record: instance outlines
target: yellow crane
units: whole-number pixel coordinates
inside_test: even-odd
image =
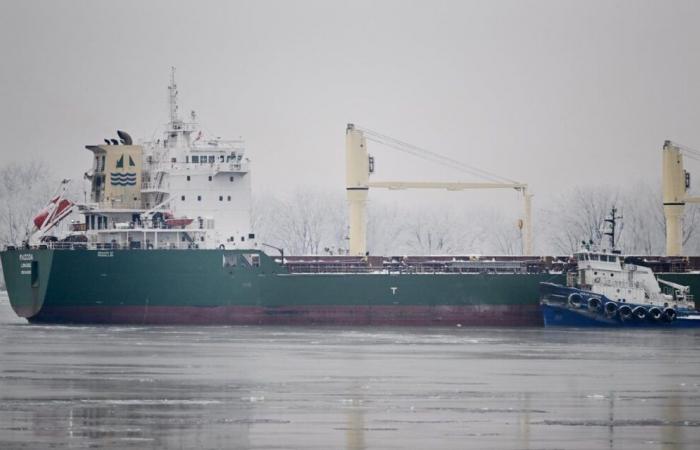
[[[402,189],[442,189],[453,191],[472,189],[513,189],[523,194],[524,204],[524,214],[519,224],[522,234],[523,254],[532,255],[531,197],[527,184],[521,183],[484,171],[448,157],[407,143],[371,130],[348,124],[346,131],[346,190],[349,207],[349,253],[357,256],[366,254],[366,205],[369,188]],[[370,174],[374,172],[374,159],[369,154],[367,148],[368,140],[444,165],[463,171],[491,181],[481,182],[422,182],[400,181],[369,181]]]
[[[680,256],[682,252],[682,225],[685,203],[700,203],[700,197],[687,195],[687,191],[690,187],[690,174],[684,170],[683,156],[696,160],[700,160],[700,151],[666,140],[663,147],[662,166],[662,178],[663,206],[666,225],[666,250],[667,256]]]

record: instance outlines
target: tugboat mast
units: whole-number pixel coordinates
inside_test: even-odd
[[[621,216],[617,216],[618,209],[614,206],[611,209],[610,216],[603,221],[610,224],[610,231],[606,231],[602,234],[609,236],[611,249],[611,253],[619,253],[619,250],[616,250],[615,235],[616,237],[616,220],[624,218]]]

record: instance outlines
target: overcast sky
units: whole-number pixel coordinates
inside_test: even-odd
[[[0,129],[2,137],[0,164],[41,158],[50,161],[58,177],[80,175],[92,162],[83,145],[100,142],[120,127],[138,138],[149,138],[167,119],[166,88],[171,64],[177,67],[182,112],[195,109],[205,128],[222,137],[244,137],[254,166],[254,190],[275,193],[308,184],[342,192],[344,185],[344,135],[346,123],[353,122],[530,185],[538,201],[573,184],[623,185],[640,179],[659,180],[661,147],[666,138],[700,149],[700,1],[527,1],[437,2],[381,1],[255,2],[31,1],[3,2],[0,17]],[[376,146],[369,149],[377,158],[377,180],[475,180]],[[395,197],[410,202],[411,193]]]

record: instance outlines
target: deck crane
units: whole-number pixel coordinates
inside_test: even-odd
[[[520,183],[468,165],[451,158],[410,144],[368,129],[348,124],[346,131],[346,190],[349,207],[349,254],[357,256],[366,255],[366,204],[369,188],[404,189],[444,189],[452,191],[471,189],[514,189],[522,194],[524,202],[524,217],[518,222],[522,232],[523,246],[523,254],[532,255],[531,197],[527,184]],[[370,174],[374,172],[374,159],[368,154],[367,141],[382,144],[403,152],[474,175],[489,181],[479,182],[441,182],[369,181]]]
[[[666,225],[666,250],[667,256],[680,256],[682,252],[682,220],[686,203],[700,203],[700,196],[687,196],[687,192],[690,187],[690,174],[684,169],[683,156],[696,160],[700,160],[700,151],[666,140],[663,147],[662,168],[663,207]]]

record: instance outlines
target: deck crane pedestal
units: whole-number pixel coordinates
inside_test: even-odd
[[[453,191],[472,189],[514,189],[523,195],[524,203],[524,217],[519,223],[522,233],[523,255],[532,255],[531,196],[527,184],[516,182],[467,165],[451,158],[426,150],[373,131],[348,124],[346,131],[346,189],[349,206],[349,254],[357,256],[366,255],[366,205],[369,188],[382,188],[395,190],[404,189],[442,189]],[[374,160],[368,155],[367,140],[386,145],[393,148],[434,162],[452,167],[493,181],[485,182],[425,182],[389,181],[369,182],[369,176],[373,172]]]
[[[681,256],[682,249],[683,232],[682,228],[683,216],[686,203],[700,203],[700,197],[686,195],[690,185],[690,174],[684,170],[683,157],[684,155],[692,159],[700,160],[700,152],[668,140],[663,145],[662,168],[663,207],[666,224],[666,256]]]

